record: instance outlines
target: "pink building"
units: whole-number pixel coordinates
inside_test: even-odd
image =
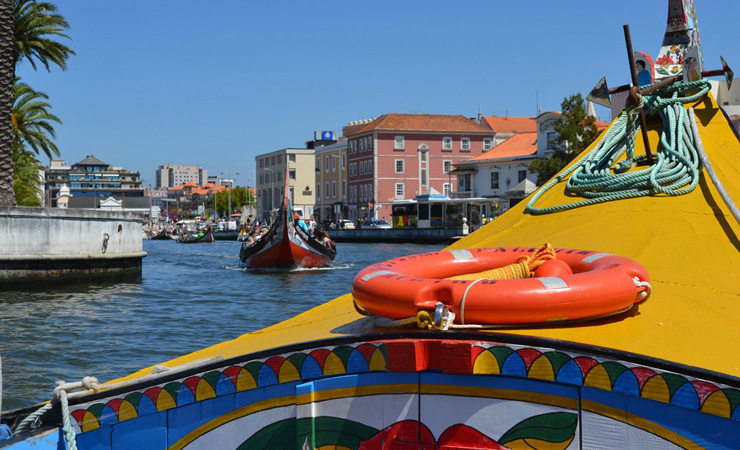
[[[481,154],[493,147],[494,131],[461,115],[402,114],[389,113],[372,120],[351,123],[342,130],[348,141],[348,218],[362,220],[369,217],[391,219],[391,203],[396,200],[411,199],[432,189],[447,195],[454,190],[455,179],[450,174],[454,164]]]

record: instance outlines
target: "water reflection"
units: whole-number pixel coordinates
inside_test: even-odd
[[[404,255],[439,250],[441,245],[381,244],[341,244],[337,258],[329,268],[286,271],[247,271],[238,267],[239,243],[218,241],[213,244],[184,245],[171,241],[144,241],[144,250],[149,254],[143,261],[141,283],[73,285],[40,291],[7,291],[0,295],[0,309],[4,318],[0,321],[0,353],[3,359],[4,409],[13,409],[49,399],[56,380],[76,381],[89,374],[103,381],[123,376],[134,371],[274,324],[348,292],[355,274],[369,264]]]

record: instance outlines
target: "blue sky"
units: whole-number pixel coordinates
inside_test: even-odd
[[[146,184],[154,186],[156,167],[163,164],[198,165],[214,174],[239,172],[238,185],[254,182],[254,156],[287,147],[303,147],[316,130],[339,130],[350,121],[374,118],[389,112],[476,115],[480,104],[484,115],[534,116],[538,109],[559,111],[563,97],[579,92],[586,94],[604,74],[612,87],[629,80],[622,25],[630,24],[634,49],[658,56],[667,17],[667,0],[621,0],[617,2],[583,0],[449,1],[268,1],[226,0],[211,2],[191,0],[51,0],[70,23],[71,46],[75,52],[67,71],[35,72],[26,62],[17,69],[24,82],[49,95],[53,111],[64,123],[56,127],[61,157],[71,164],[91,154],[109,164],[140,172]],[[719,54],[740,71],[740,48],[736,31],[740,8],[739,0],[695,0],[706,70],[720,67]],[[597,114],[608,121],[610,112],[597,106]]]

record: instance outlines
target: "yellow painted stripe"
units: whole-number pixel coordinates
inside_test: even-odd
[[[463,397],[471,397],[490,398],[528,402],[553,406],[574,410],[578,410],[578,403],[576,399],[554,395],[507,389],[466,386],[424,385],[421,390],[421,394],[438,395],[451,395]]]
[[[358,397],[374,395],[399,394],[419,394],[418,384],[396,384],[394,385],[382,385],[360,386],[346,387],[316,391],[307,394],[297,395],[297,405],[305,405],[315,402],[352,397]]]
[[[174,450],[181,450],[196,439],[213,430],[229,422],[254,413],[274,408],[295,405],[295,396],[286,396],[269,399],[253,403],[230,412],[215,419],[195,429],[168,448]]]

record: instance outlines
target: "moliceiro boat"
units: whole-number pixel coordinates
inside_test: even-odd
[[[211,225],[207,225],[206,227],[201,230],[194,231],[190,232],[182,232],[178,237],[178,243],[211,243],[215,242],[213,231]]]
[[[427,449],[543,449],[684,448],[737,449],[740,432],[740,352],[732,349],[740,340],[740,215],[731,200],[740,198],[740,141],[703,79],[667,84],[649,93],[642,85],[627,109],[595,142],[534,195],[434,257],[412,255],[362,273],[396,272],[384,280],[405,280],[407,293],[375,285],[338,297],[286,321],[104,383],[90,378],[56,387],[53,402],[4,413],[2,421],[14,435],[0,447],[47,449],[67,448],[92,449],[350,449],[354,450]],[[491,329],[486,316],[470,316],[471,307],[531,288],[544,297],[529,320]],[[698,39],[693,2],[671,0],[665,46],[677,62]],[[478,275],[479,282],[451,278],[487,271],[477,263],[506,267],[549,241],[560,263],[543,263],[518,280],[501,279],[499,274]],[[572,320],[547,320],[570,316],[570,312],[546,310],[570,302],[612,306]],[[275,247],[290,230],[287,202],[268,243]],[[405,295],[425,290],[415,308],[388,313],[387,299],[406,307]],[[431,316],[430,320],[404,322],[419,310]],[[508,311],[497,311],[490,322],[497,326]],[[638,111],[654,111],[645,115],[645,136]],[[383,281],[382,274],[366,280]],[[442,268],[416,267],[437,264]]]
[[[275,268],[288,269],[299,267],[311,268],[328,266],[336,257],[336,247],[332,242],[331,246],[326,246],[311,237],[294,222],[294,217],[288,196],[285,195],[281,205],[268,231],[253,242],[243,241],[239,256],[241,262],[246,268],[255,269]],[[288,178],[287,174],[285,192],[288,193],[287,182]]]

